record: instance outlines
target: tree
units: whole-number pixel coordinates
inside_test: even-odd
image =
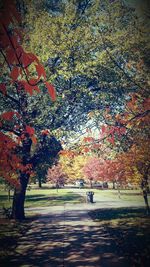
[[[21,220],[25,218],[24,209],[25,194],[31,172],[33,171],[42,153],[51,151],[51,148],[46,149],[45,144],[48,140],[57,142],[57,148],[52,150],[56,156],[61,146],[54,137],[50,136],[46,133],[44,135],[39,131],[37,137],[34,127],[34,121],[30,122],[30,110],[28,106],[30,95],[33,99],[40,91],[42,83],[47,88],[52,100],[55,100],[56,96],[54,87],[46,80],[46,74],[44,68],[40,63],[38,58],[33,54],[24,50],[22,46],[22,30],[19,25],[21,22],[20,16],[15,7],[14,1],[8,1],[2,1],[0,6],[1,10],[0,15],[0,34],[1,38],[0,43],[0,50],[1,56],[0,63],[2,68],[1,73],[0,91],[2,98],[1,100],[3,112],[0,116],[1,140],[0,146],[1,152],[1,157],[0,161],[1,165],[1,176],[15,186],[12,211],[12,218]]]
[[[92,183],[94,179],[96,181],[98,177],[99,179],[99,159],[95,158],[91,158],[85,165],[83,168],[83,173],[88,180],[89,180],[91,188],[92,188]]]
[[[149,43],[149,36],[147,32],[148,18],[145,6],[141,16],[139,12],[139,8],[132,3],[132,7],[128,6],[129,1],[77,1],[57,1],[57,6],[45,0],[35,1],[27,1],[27,12],[24,12],[24,25],[26,33],[30,35],[30,40],[26,34],[22,37],[18,22],[21,22],[12,2],[8,0],[0,4],[1,11],[0,18],[1,22],[0,31],[0,50],[1,54],[0,63],[2,67],[0,85],[0,92],[2,97],[0,110],[2,114],[0,118],[1,140],[0,147],[2,151],[1,163],[8,172],[1,171],[1,175],[15,186],[13,217],[24,218],[24,201],[26,189],[31,172],[39,166],[47,166],[40,160],[47,154],[51,151],[48,147],[51,142],[57,144],[53,150],[55,157],[61,148],[60,144],[53,135],[55,133],[66,141],[64,135],[70,135],[72,130],[83,132],[84,127],[97,127],[103,136],[97,140],[91,140],[84,148],[83,154],[88,150],[88,146],[91,146],[91,151],[101,149],[98,143],[103,142],[108,148],[109,156],[103,159],[111,159],[110,150],[117,151],[128,152],[134,144],[138,147],[137,142],[138,138],[148,140],[149,106],[148,92],[149,84],[149,63],[148,59]],[[82,156],[78,157],[73,157],[64,161],[71,174],[69,165],[73,168],[72,178],[77,173],[81,176]],[[46,73],[50,76],[49,80],[53,81],[57,88],[57,101],[52,103],[56,98],[54,87],[46,81]],[[30,50],[39,54],[45,68],[40,64],[39,60]],[[51,96],[51,101],[46,93],[47,88]],[[144,174],[142,165],[139,161],[138,165]],[[46,134],[41,133],[45,124]],[[44,30],[39,33],[39,29],[44,25]],[[37,108],[38,101],[42,107]],[[46,130],[52,130],[49,134]]]
[[[52,167],[48,169],[46,179],[47,177],[47,182],[51,182],[51,183],[55,184],[55,185],[57,189],[57,191],[60,186],[64,186],[65,182],[66,182],[66,178],[67,178],[65,173],[64,173],[62,169],[61,164],[56,164],[58,165],[53,165]]]
[[[39,144],[37,144],[36,148],[32,157],[32,166],[33,166],[35,170],[35,174],[39,184],[39,187],[42,187],[42,181],[46,181],[46,174],[49,167],[50,166],[52,166],[58,159],[58,154],[61,149],[62,151],[62,147],[61,144],[55,137],[51,135],[47,129],[43,131],[42,132],[41,138],[39,138]]]
[[[148,139],[142,138],[137,140],[136,144],[133,144],[129,151],[124,154],[125,170],[126,177],[128,174],[129,179],[129,183],[131,180],[132,182],[134,181],[139,184],[143,193],[143,196],[146,207],[147,213],[149,213],[150,211],[149,203],[148,202],[149,183],[150,167],[150,159],[149,154],[150,144],[150,140]],[[134,180],[133,178],[134,176]]]
[[[42,61],[57,89],[58,97],[54,107],[46,115],[54,129],[58,128],[57,134],[69,136],[72,134],[68,129],[82,132],[83,126],[89,119],[89,115],[92,111],[94,115],[91,121],[91,126],[99,126],[101,122],[111,125],[111,119],[105,116],[105,112],[109,107],[109,114],[112,118],[119,112],[123,113],[125,105],[123,104],[128,100],[130,92],[136,92],[146,96],[148,95],[149,81],[148,54],[149,48],[148,21],[143,21],[141,15],[137,14],[138,9],[133,0],[130,8],[129,1],[95,1],[57,1],[57,5],[52,2],[41,0],[37,5],[35,0],[27,1],[27,11],[25,15],[25,20],[26,30],[32,38],[24,41],[25,47],[30,48],[39,53]],[[44,31],[40,32],[40,39],[39,36],[39,29],[44,24]],[[148,9],[144,7],[143,11]],[[148,14],[144,11],[143,14]],[[36,16],[36,23],[34,19]]]
[[[46,1],[41,1],[37,6],[34,0],[27,2],[27,11],[25,17],[26,30],[31,36],[30,41],[24,41],[24,45],[29,49],[30,47],[39,54],[46,68],[47,73],[49,73],[57,89],[58,96],[56,104],[53,110],[49,113],[51,118],[52,125],[56,128],[75,130],[82,130],[81,124],[88,122],[88,115],[92,110],[99,112],[99,120],[103,120],[103,112],[108,106],[113,114],[118,109],[123,111],[123,102],[127,97],[128,93],[139,89],[136,81],[130,77],[137,78],[135,74],[136,70],[136,64],[141,58],[139,45],[139,40],[137,40],[137,34],[138,30],[134,28],[135,18],[134,11],[129,9],[123,5],[121,1],[101,1],[100,5],[98,1],[82,1],[82,4],[77,1],[66,1],[62,4],[61,0],[57,2],[59,12]],[[143,62],[138,72],[143,80],[148,72]],[[39,37],[39,29],[44,23],[44,31],[41,31]],[[134,49],[138,46],[139,51],[135,53]],[[131,66],[130,57],[133,58],[134,54],[134,59]],[[135,66],[135,71],[130,70]],[[36,23],[33,18],[36,17]],[[121,41],[125,38],[125,42]],[[146,38],[145,43],[148,43]],[[129,53],[130,49],[133,52]],[[120,52],[120,46],[122,53]]]
[[[82,169],[84,166],[87,160],[87,157],[84,155],[77,153],[77,151],[69,150],[64,150],[60,152],[60,156],[59,161],[61,163],[63,171],[67,174],[68,178],[71,182],[75,182],[77,179],[81,179],[83,178],[83,174]]]

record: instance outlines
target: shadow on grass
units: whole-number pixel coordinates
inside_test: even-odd
[[[97,209],[93,211],[89,212],[89,214],[93,220],[99,221],[103,220],[103,221],[107,220],[106,221],[114,219],[120,219],[124,218],[125,219],[139,217],[145,217],[146,215],[146,210],[143,208],[125,208],[121,207],[123,208],[113,208],[101,209]]]
[[[120,193],[123,195],[136,196],[141,196],[141,192],[133,192],[131,191],[125,192],[124,191]]]
[[[5,201],[9,200],[8,199],[8,196],[6,195],[0,195],[0,202]],[[10,195],[10,199],[13,199],[12,195],[11,197]]]
[[[68,194],[70,193],[63,195],[54,195],[50,196],[42,194],[30,195],[26,195],[25,204],[27,203],[30,204],[34,203],[34,207],[37,203],[37,207],[39,202],[39,205],[41,201],[41,204],[47,203],[49,205],[54,204],[52,203],[59,204],[64,204],[64,202],[84,202],[83,197],[78,194]],[[0,196],[0,201],[1,205],[7,203],[8,201],[8,197],[6,196]],[[12,202],[13,197],[11,197],[10,199]]]
[[[37,195],[32,195],[26,196],[26,200],[29,201],[36,200],[34,199],[39,200],[61,200],[63,201],[68,200],[72,200],[80,197],[79,195],[75,194],[69,195],[71,194],[65,194],[67,195],[59,196],[53,195],[53,196]]]
[[[67,194],[60,196],[61,195],[56,196],[58,195],[49,196],[41,195],[27,195],[26,198],[26,202],[34,202],[43,201],[54,202],[52,201],[58,202],[63,204],[65,202],[77,201],[81,201],[82,199],[82,197],[80,195],[76,194]]]

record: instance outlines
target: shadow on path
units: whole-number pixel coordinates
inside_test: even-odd
[[[134,248],[121,246],[121,242],[126,238],[126,233],[131,233],[131,238],[138,232],[136,229],[132,230],[132,226],[123,224],[116,228],[111,228],[106,224],[101,225],[92,221],[88,216],[87,211],[79,209],[81,210],[64,210],[57,212],[53,212],[37,217],[35,220],[28,222],[28,228],[24,236],[21,237],[18,241],[18,245],[14,253],[8,257],[6,261],[1,263],[1,266],[20,267],[20,266],[29,267],[81,267],[85,266],[90,267],[130,267],[134,266],[145,267],[149,266],[147,259],[142,266],[143,262],[135,263],[131,256],[135,254]],[[134,244],[129,242],[129,246]],[[118,236],[116,231],[119,231]],[[121,251],[123,247],[125,250]],[[125,232],[122,232],[123,228]],[[130,251],[131,249],[131,253],[127,253]]]

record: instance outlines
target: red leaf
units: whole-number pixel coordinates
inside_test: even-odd
[[[32,86],[36,86],[37,85],[39,80],[34,78],[33,78],[29,80],[30,85]]]
[[[39,64],[37,65],[35,65],[37,73],[38,73],[38,79],[39,77],[39,80],[42,75],[46,80],[46,73],[44,68],[43,65]]]
[[[32,97],[33,93],[33,89],[31,85],[30,85],[25,81],[21,81],[21,83],[24,87],[24,90],[30,94]]]
[[[1,23],[3,25],[7,28],[11,22],[12,24],[13,22],[12,14],[10,14],[10,8],[11,6],[9,2],[7,7],[7,0],[5,4],[3,0],[3,2],[4,7],[0,15]]]
[[[146,98],[143,103],[143,106],[145,110],[148,110],[150,106],[150,98]]]
[[[86,137],[82,140],[84,140],[84,142],[92,142],[94,140],[93,137]]]
[[[39,59],[36,57],[38,56],[36,56],[32,53],[28,53],[28,55],[30,58],[31,60],[32,58],[32,62],[37,61],[35,62],[39,63]]]
[[[16,47],[16,52],[18,57],[20,60],[21,62],[21,57],[23,53],[25,53],[22,47],[18,44],[17,49]],[[19,37],[18,36],[18,38],[19,38]]]
[[[25,69],[26,68],[32,63],[35,62],[39,64],[39,60],[38,59],[35,55],[31,53],[27,53],[23,51],[22,54],[21,58],[21,62]]]
[[[7,60],[9,63],[10,64],[18,63],[18,61],[15,54],[14,50],[10,48],[11,49],[7,50],[6,55]]]
[[[26,132],[30,135],[34,135],[35,131],[33,127],[27,126],[26,127]]]
[[[10,75],[13,80],[16,81],[20,73],[20,68],[16,67],[14,67],[11,72]]]
[[[125,127],[121,127],[120,129],[120,133],[121,135],[126,134],[126,128]]]
[[[25,69],[26,68],[33,62],[33,61],[31,57],[30,58],[29,54],[23,51],[22,50],[22,54],[20,59],[21,63]]]
[[[47,129],[43,130],[41,132],[42,135],[47,135],[51,132]]]
[[[38,86],[37,85],[32,88],[39,93],[40,93],[40,90]]]
[[[19,114],[19,113],[12,111],[8,111],[10,112],[6,112],[1,115],[2,119],[7,120],[11,120],[16,113],[17,117],[21,116]]]
[[[84,150],[85,153],[89,152],[91,150],[87,147],[85,147]]]
[[[37,144],[37,140],[35,135],[34,134],[31,138],[32,142],[35,144]]]
[[[127,107],[131,110],[134,110],[134,103],[133,105],[132,101],[131,101],[127,103]]]
[[[11,14],[14,18],[15,16],[15,19],[19,22],[21,22],[21,17],[14,4],[13,3],[12,4],[10,0],[11,5],[10,3],[9,10],[10,14],[11,12],[10,16],[11,18]],[[8,10],[8,5],[7,8]]]
[[[45,82],[47,88],[52,100],[55,101],[56,99],[56,95],[55,88],[52,86],[54,85],[52,85],[47,82]]]
[[[1,34],[0,42],[0,46],[3,48],[5,48],[9,46],[10,44],[10,42],[8,36],[5,34],[6,33],[1,30],[3,29],[0,29],[0,36]]]
[[[26,92],[28,92],[32,97],[33,93],[33,89],[34,90],[38,92],[40,92],[39,87],[36,85],[37,81],[36,79],[32,79],[28,82],[30,82],[30,85],[29,83],[25,81],[21,81],[21,82],[23,85]]]
[[[18,42],[19,40],[17,36],[11,36],[11,41],[13,45],[14,48],[16,49],[18,45]]]
[[[114,137],[113,135],[112,137],[111,137],[107,139],[110,143],[114,145],[115,142]]]
[[[106,131],[106,127],[103,125],[101,128],[102,133],[103,135]]]
[[[0,90],[5,96],[7,92],[6,89],[6,85],[3,83],[1,83],[0,86]]]

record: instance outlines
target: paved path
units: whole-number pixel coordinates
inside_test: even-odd
[[[76,209],[68,211],[64,204],[64,211],[61,210],[57,211],[53,211],[49,214],[43,215],[30,224],[31,226],[24,237],[20,238],[16,249],[16,253],[10,262],[10,266],[34,267],[81,267],[85,266],[90,267],[128,267],[127,263],[124,259],[119,257],[115,252],[112,252],[112,246],[115,242],[105,229],[104,227],[100,226],[96,223],[92,222],[88,215],[86,210]]]

